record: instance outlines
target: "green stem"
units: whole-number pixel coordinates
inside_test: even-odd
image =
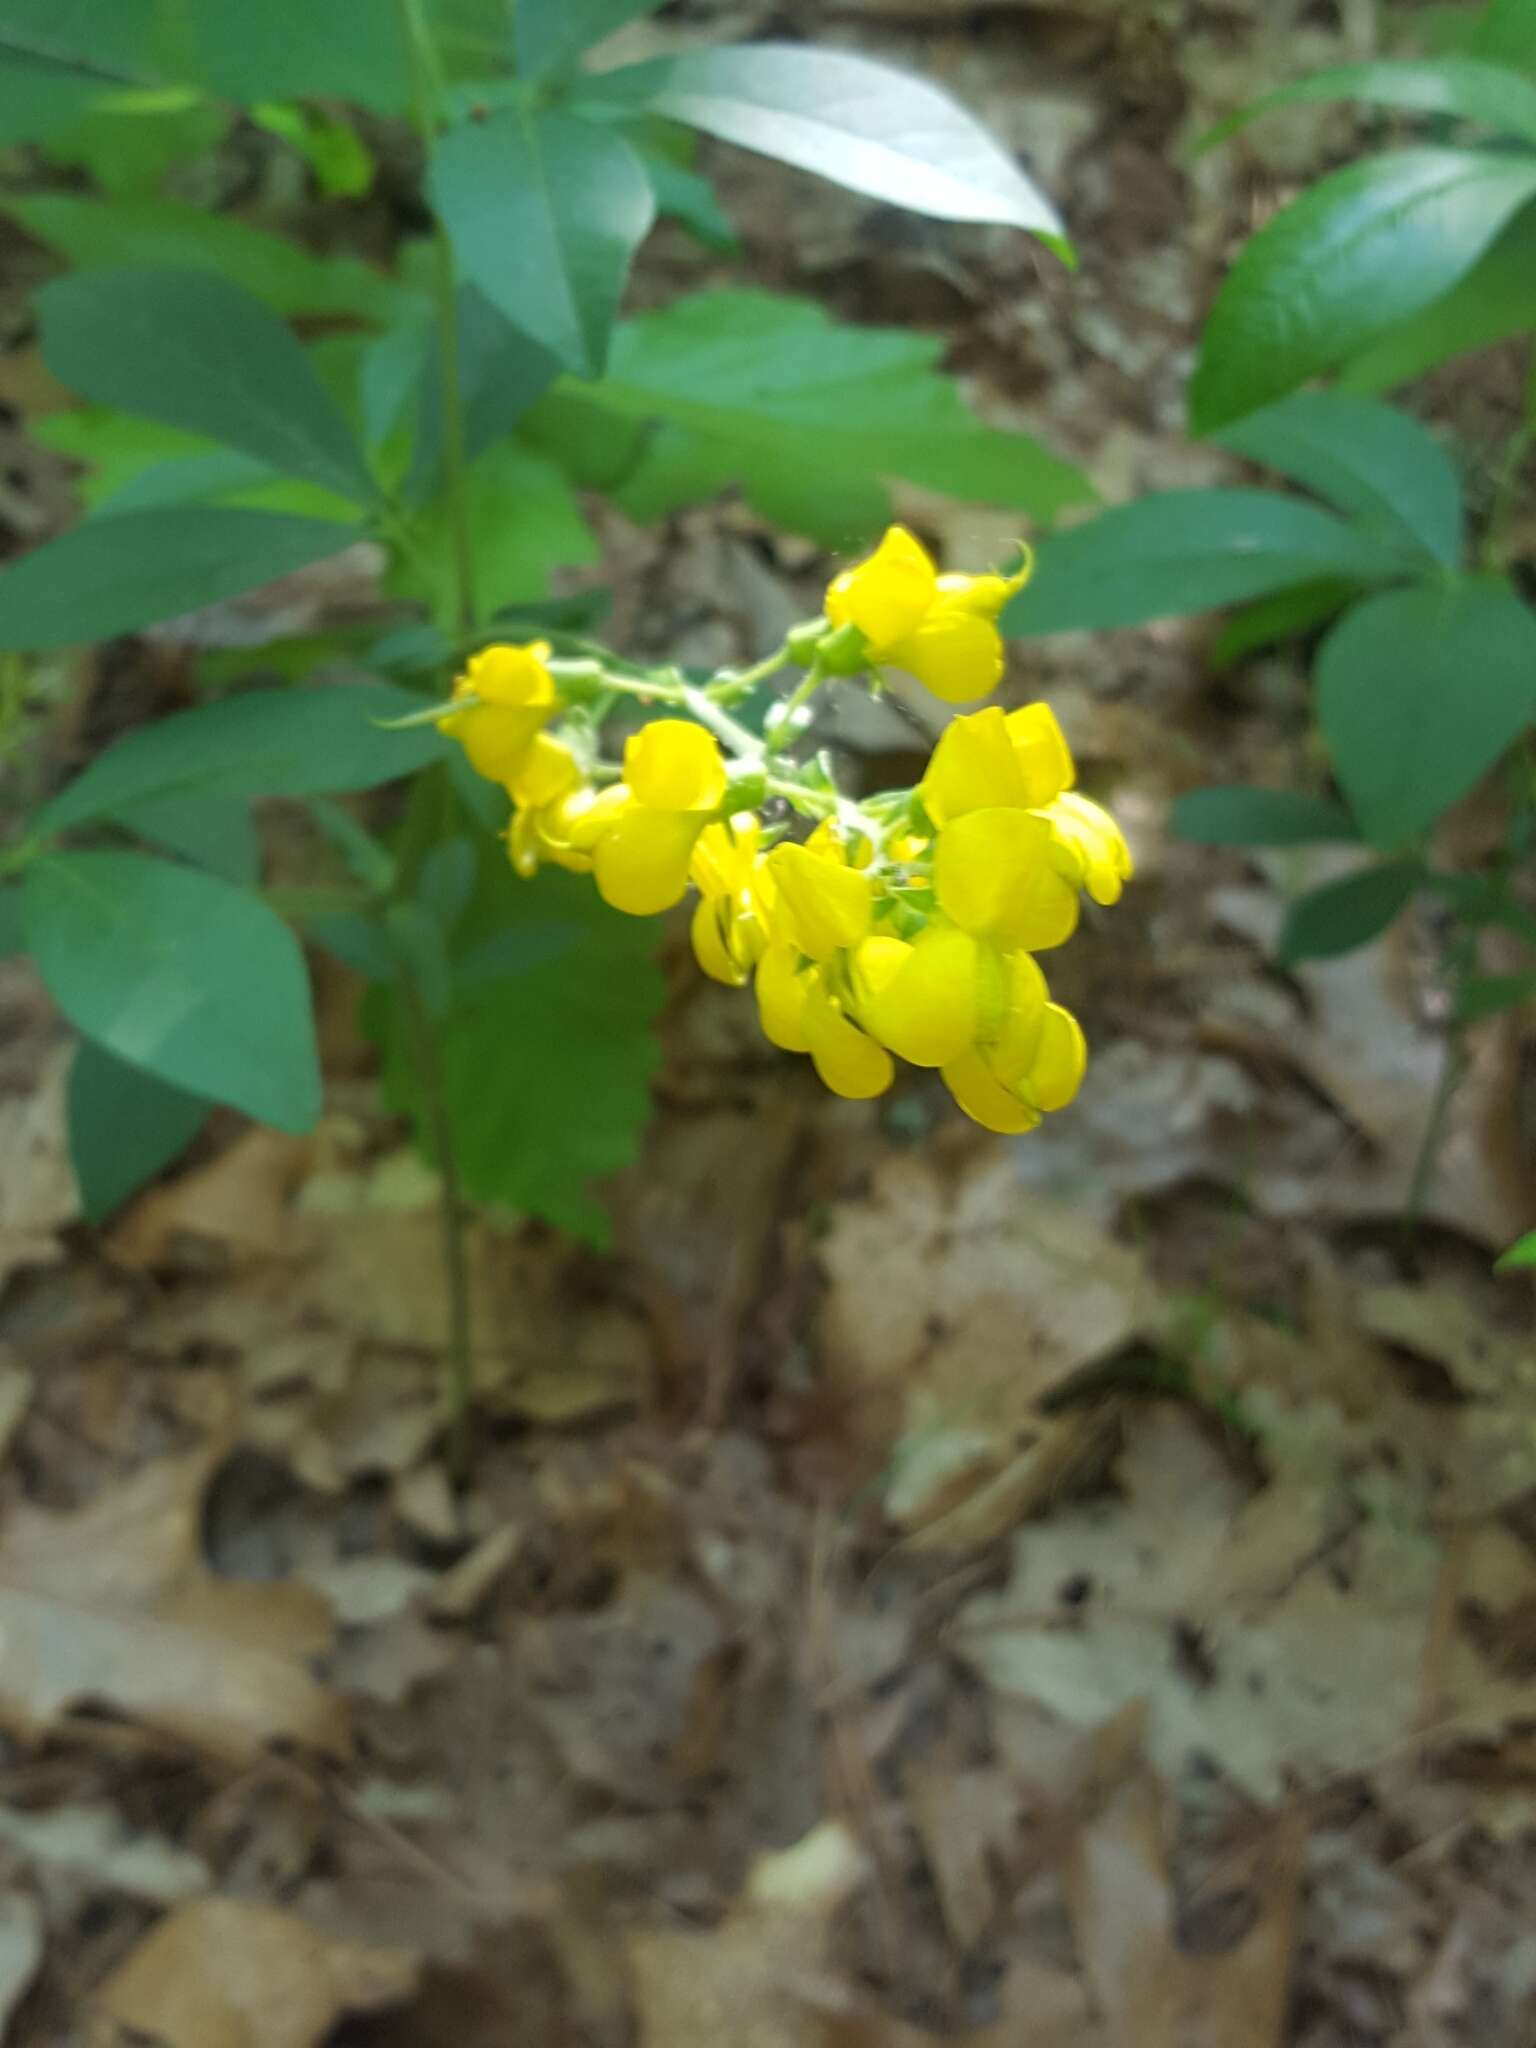
[[[412,976],[403,974],[400,984],[415,1070],[422,1093],[439,1176],[439,1198],[443,1257],[449,1296],[449,1331],[445,1387],[449,1420],[448,1465],[456,1484],[466,1483],[469,1467],[469,1426],[474,1387],[470,1308],[471,1300],[464,1222],[465,1210],[451,1120],[449,1116],[435,1029]]]
[[[467,454],[464,427],[456,266],[452,246],[440,221],[433,221],[434,290],[443,432],[445,491],[455,567],[455,624],[460,637],[470,637],[479,624],[467,485]],[[397,10],[408,58],[415,123],[425,152],[431,152],[442,108],[443,86],[436,52],[420,0],[397,0]]]
[[[678,701],[686,708],[739,758],[753,762],[761,761],[764,750],[759,738],[715,703],[700,689],[686,683],[680,683]]]
[[[744,669],[732,672],[706,686],[706,693],[715,703],[728,704],[737,702],[749,695],[760,683],[770,679],[789,663],[791,657],[786,640],[758,662]]]

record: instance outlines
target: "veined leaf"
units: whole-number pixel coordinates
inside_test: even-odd
[[[87,1220],[98,1224],[188,1147],[206,1120],[210,1105],[206,1100],[171,1086],[142,1068],[129,1065],[89,1038],[81,1040],[71,1066],[67,1090],[67,1120],[70,1154]]]
[[[0,573],[0,648],[34,650],[89,643],[170,619],[266,584],[344,549],[362,536],[359,528],[232,507],[174,506],[95,519],[36,549]]]
[[[1339,390],[1370,395],[1393,388],[1454,357],[1536,329],[1536,206],[1527,205],[1514,216],[1487,250],[1453,287],[1413,316],[1395,324],[1339,369]]]
[[[1536,716],[1536,619],[1504,581],[1467,579],[1382,593],[1351,610],[1323,641],[1315,668],[1318,715],[1332,764],[1369,841],[1387,853],[1407,845],[1477,781]]]
[[[1012,225],[1037,234],[1070,262],[1071,246],[1055,209],[1012,158],[957,102],[927,81],[863,56],[804,45],[769,42],[698,50],[601,76],[599,91],[891,203],[943,219]]]
[[[1192,792],[1176,802],[1171,819],[1172,828],[1182,837],[1198,844],[1245,847],[1266,847],[1312,843],[1349,842],[1359,839],[1359,831],[1346,809],[1335,801],[1294,791],[1247,786],[1211,787]]]
[[[622,137],[563,112],[509,108],[450,130],[435,150],[428,176],[429,193],[453,241],[465,275],[519,328],[573,369],[587,376],[600,373],[632,257],[653,222],[654,200],[643,167]]]
[[[152,53],[157,13],[156,0],[88,0],[69,8],[59,0],[0,0],[0,146],[43,138],[74,121],[110,94],[157,82]]]
[[[1377,937],[1392,922],[1424,880],[1421,864],[1415,859],[1403,859],[1370,867],[1319,887],[1296,899],[1289,908],[1277,948],[1277,958],[1287,966],[1307,959],[1332,957],[1352,950]]]
[[[1219,630],[1209,649],[1209,661],[1214,670],[1225,670],[1250,653],[1307,632],[1331,618],[1357,595],[1358,587],[1336,578],[1321,578],[1314,582],[1295,585],[1260,598],[1234,613]]]
[[[69,1021],[110,1053],[181,1090],[220,1101],[284,1130],[307,1131],[320,1111],[320,1081],[308,982],[298,944],[280,918],[255,897],[205,873],[132,853],[82,852],[41,856],[29,866],[25,880],[28,945],[51,995]]]
[[[283,321],[259,300],[216,274],[189,269],[101,270],[69,275],[45,287],[38,297],[45,359],[59,379],[94,402],[145,416],[241,450],[285,474],[325,486],[363,504],[375,495],[371,477],[346,421],[321,382],[308,356]]]
[[[1221,446],[1290,477],[1354,520],[1390,539],[1420,548],[1446,567],[1458,566],[1462,548],[1462,501],[1458,472],[1438,441],[1420,423],[1393,408],[1333,392],[1298,392],[1214,436]]]
[[[1427,307],[1462,279],[1509,220],[1536,194],[1536,155],[1422,148],[1355,163],[1320,180],[1251,239],[1231,269],[1207,324],[1190,392],[1191,416],[1197,432],[1211,433],[1363,351],[1380,335]]]
[[[1527,141],[1536,141],[1536,84],[1498,63],[1471,56],[1445,56],[1420,60],[1374,60],[1328,68],[1270,92],[1221,121],[1200,141],[1202,151],[1217,146],[1256,118],[1286,105],[1351,100],[1435,116],[1460,118]]]
[[[1106,511],[1087,523],[1047,536],[1038,548],[1035,576],[1005,614],[1005,629],[1028,638],[1061,631],[1124,626],[1224,606],[1324,578],[1347,578],[1362,586],[1394,580],[1411,571],[1412,560],[1307,502],[1253,490],[1192,490],[1157,494]]]
[[[147,807],[257,796],[303,796],[363,789],[403,776],[450,751],[451,745],[430,724],[390,733],[380,723],[422,709],[422,697],[388,682],[373,681],[320,688],[252,691],[184,711],[123,736],[45,806],[36,823],[49,835],[105,818],[132,820]]]

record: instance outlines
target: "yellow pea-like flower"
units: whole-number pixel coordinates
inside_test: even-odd
[[[818,1076],[831,1091],[847,1099],[866,1100],[884,1093],[893,1083],[895,1068],[887,1050],[852,1022],[817,977],[810,980],[801,1017],[801,1026]]]
[[[518,765],[506,783],[515,804],[537,811],[552,804],[581,785],[584,780],[582,768],[576,756],[565,743],[546,732],[540,731],[534,734]]]
[[[701,968],[714,979],[733,986],[743,986],[770,940],[773,886],[758,850],[762,831],[756,816],[747,812],[706,826],[694,845],[689,876],[701,894],[690,925],[693,948]]]
[[[804,1053],[811,1049],[805,1030],[805,1009],[811,981],[811,971],[803,969],[793,948],[773,943],[767,947],[757,967],[754,984],[761,1028],[771,1043],[786,1051]]]
[[[506,783],[516,774],[533,739],[553,711],[557,701],[553,678],[546,664],[551,647],[541,641],[524,646],[495,645],[474,656],[454,684],[454,699],[472,697],[480,700],[438,720],[439,729],[460,741],[474,771],[489,780]]]
[[[1086,1067],[1086,1044],[1076,1018],[1062,1006],[1047,1002],[1030,1027],[1028,1057],[1006,1058],[1001,1048],[973,1049],[943,1068],[943,1078],[961,1109],[984,1127],[1003,1134],[1018,1134],[1036,1127],[1044,1113],[1064,1108],[1075,1097]]]
[[[657,719],[647,723],[627,740],[624,753],[624,780],[638,804],[652,809],[676,812],[711,812],[719,808],[726,791],[726,770],[717,739],[703,727],[682,719]]]
[[[1074,783],[1076,771],[1070,749],[1052,710],[1044,702],[1035,702],[1006,714],[1005,725],[1026,792],[1026,802],[1032,807],[1048,804]]]
[[[1075,861],[1081,881],[1094,901],[1107,907],[1119,900],[1125,882],[1133,875],[1133,861],[1122,832],[1113,817],[1100,806],[1072,791],[1065,791],[1044,807],[1042,814],[1047,820],[1056,843]]]
[[[962,606],[937,602],[911,634],[881,650],[880,660],[911,675],[931,693],[947,703],[967,703],[991,694],[1003,677],[1005,662],[1002,640],[994,622]]]
[[[701,821],[687,811],[658,809],[632,801],[598,837],[592,853],[594,875],[600,895],[614,908],[637,917],[657,914],[680,902],[687,889],[690,864]]]
[[[869,874],[790,842],[774,848],[767,858],[767,869],[776,890],[776,921],[782,924],[784,937],[812,960],[823,961],[839,950],[857,945],[870,931],[875,890]]]
[[[938,905],[951,922],[974,938],[990,940],[1003,949],[1043,950],[1066,941],[1078,922],[1077,888],[1059,870],[1050,826],[1041,815],[1023,810],[991,809],[969,812],[947,824],[939,834],[934,859],[934,887]]]
[[[937,569],[924,548],[908,530],[896,524],[889,529],[869,559],[836,577],[826,593],[825,612],[834,626],[854,625],[864,636],[877,659],[880,651],[915,631],[934,602],[938,584]]]
[[[942,1067],[974,1041],[978,1027],[979,946],[975,940],[960,930],[935,924],[910,943],[879,933],[863,941],[852,957],[851,980],[858,1020],[867,1032],[900,1057],[919,1067]]]
[[[1047,804],[1070,785],[1075,773],[1070,752],[1050,707],[1040,702],[1006,714],[997,706],[953,719],[938,739],[919,790],[928,814],[940,825],[976,809],[1007,807],[1032,808]]]

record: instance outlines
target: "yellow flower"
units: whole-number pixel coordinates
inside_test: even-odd
[[[1065,1107],[1077,1092],[1086,1067],[1086,1045],[1076,1019],[1064,1008],[1049,1001],[1044,978],[1032,957],[1022,952],[1009,956],[1005,1015],[994,1035],[943,1066],[942,1075],[959,1106],[977,1122],[999,1133],[1020,1133],[1036,1127],[1044,1113]]]
[[[939,738],[918,791],[933,822],[942,824],[976,810],[991,808],[1031,808],[1049,803],[1074,780],[1074,766],[1066,742],[1049,707],[1040,702],[1007,714],[996,706],[953,719]]]
[[[549,860],[573,872],[590,873],[594,867],[594,845],[628,805],[628,792],[616,785],[599,793],[581,785],[541,807],[521,806],[515,811],[508,837],[510,854],[515,871],[526,878],[534,874],[542,861]]]
[[[615,787],[623,796],[615,805],[613,820],[597,839],[592,853],[598,891],[611,906],[632,915],[656,914],[679,902],[686,891],[695,844],[726,792],[726,772],[717,741],[705,729],[686,720],[661,719],[650,722],[627,741],[624,755],[625,780]]]
[[[706,826],[693,848],[689,875],[700,895],[691,926],[693,948],[701,968],[713,978],[733,987],[743,985],[769,942],[773,886],[759,849],[761,830],[759,820],[749,812]]]
[[[1044,806],[1042,813],[1049,823],[1054,841],[1074,859],[1081,883],[1096,902],[1106,906],[1115,903],[1122,893],[1123,883],[1132,877],[1134,862],[1117,822],[1100,806],[1070,790]]]
[[[789,843],[775,847],[767,858],[767,869],[777,892],[776,911],[785,939],[814,961],[826,960],[836,951],[856,945],[868,934],[872,922],[874,886],[867,872],[844,864],[835,845],[824,852],[813,852],[807,847]]]
[[[853,626],[864,636],[871,661],[904,669],[946,702],[966,702],[990,694],[1002,677],[1004,662],[1002,643],[995,622],[1005,603],[1028,578],[1029,561],[1014,577],[939,575],[926,550],[904,527],[892,526],[868,560],[839,575],[826,592],[825,610],[834,626]]]
[[[859,1024],[883,1045],[915,1066],[942,1067],[972,1043],[977,1035],[980,949],[975,939],[956,929],[933,924],[911,943],[879,933],[864,940],[852,956],[851,981]]]
[[[758,964],[754,985],[761,1026],[769,1042],[787,1051],[803,1053],[811,1050],[804,1028],[804,1012],[811,979],[811,970],[803,969],[794,948],[770,943]]]
[[[557,705],[553,679],[546,665],[551,647],[539,641],[525,646],[495,645],[474,656],[454,684],[454,699],[474,697],[479,701],[440,719],[439,729],[460,741],[474,770],[487,779],[505,784],[516,774],[534,738]]]
[[[989,940],[1004,949],[1042,950],[1065,942],[1079,921],[1076,884],[1059,871],[1063,860],[1046,819],[1032,811],[994,808],[968,812],[943,827],[938,838],[933,866],[936,902],[951,922],[974,938]]]
[[[841,1005],[828,991],[819,976],[809,978],[801,1016],[801,1028],[818,1075],[829,1090],[847,1099],[864,1100],[880,1095],[892,1085],[895,1070],[888,1051],[849,1019]]]
[[[535,733],[516,768],[505,783],[517,806],[538,811],[554,803],[582,784],[584,777],[580,763],[570,747],[554,736],[542,731]]]

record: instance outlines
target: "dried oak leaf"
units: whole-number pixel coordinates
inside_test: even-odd
[[[66,1712],[86,1704],[102,1705],[229,1761],[246,1764],[273,1740],[285,1740],[339,1755],[348,1745],[346,1707],[313,1679],[303,1660],[327,1646],[332,1631],[329,1609],[312,1590],[292,1584],[217,1579],[201,1561],[200,1533],[204,1493],[224,1453],[213,1447],[154,1462],[80,1511],[64,1514],[22,1505],[0,1531],[0,1720],[26,1737],[42,1735]]]
[[[182,1906],[162,1921],[105,1982],[96,2001],[105,2016],[170,2048],[317,2048],[345,2014],[381,2010],[409,1999],[417,1981],[417,1962],[403,1949],[367,1946],[323,1935],[287,1912],[228,1899],[205,1899]]]

